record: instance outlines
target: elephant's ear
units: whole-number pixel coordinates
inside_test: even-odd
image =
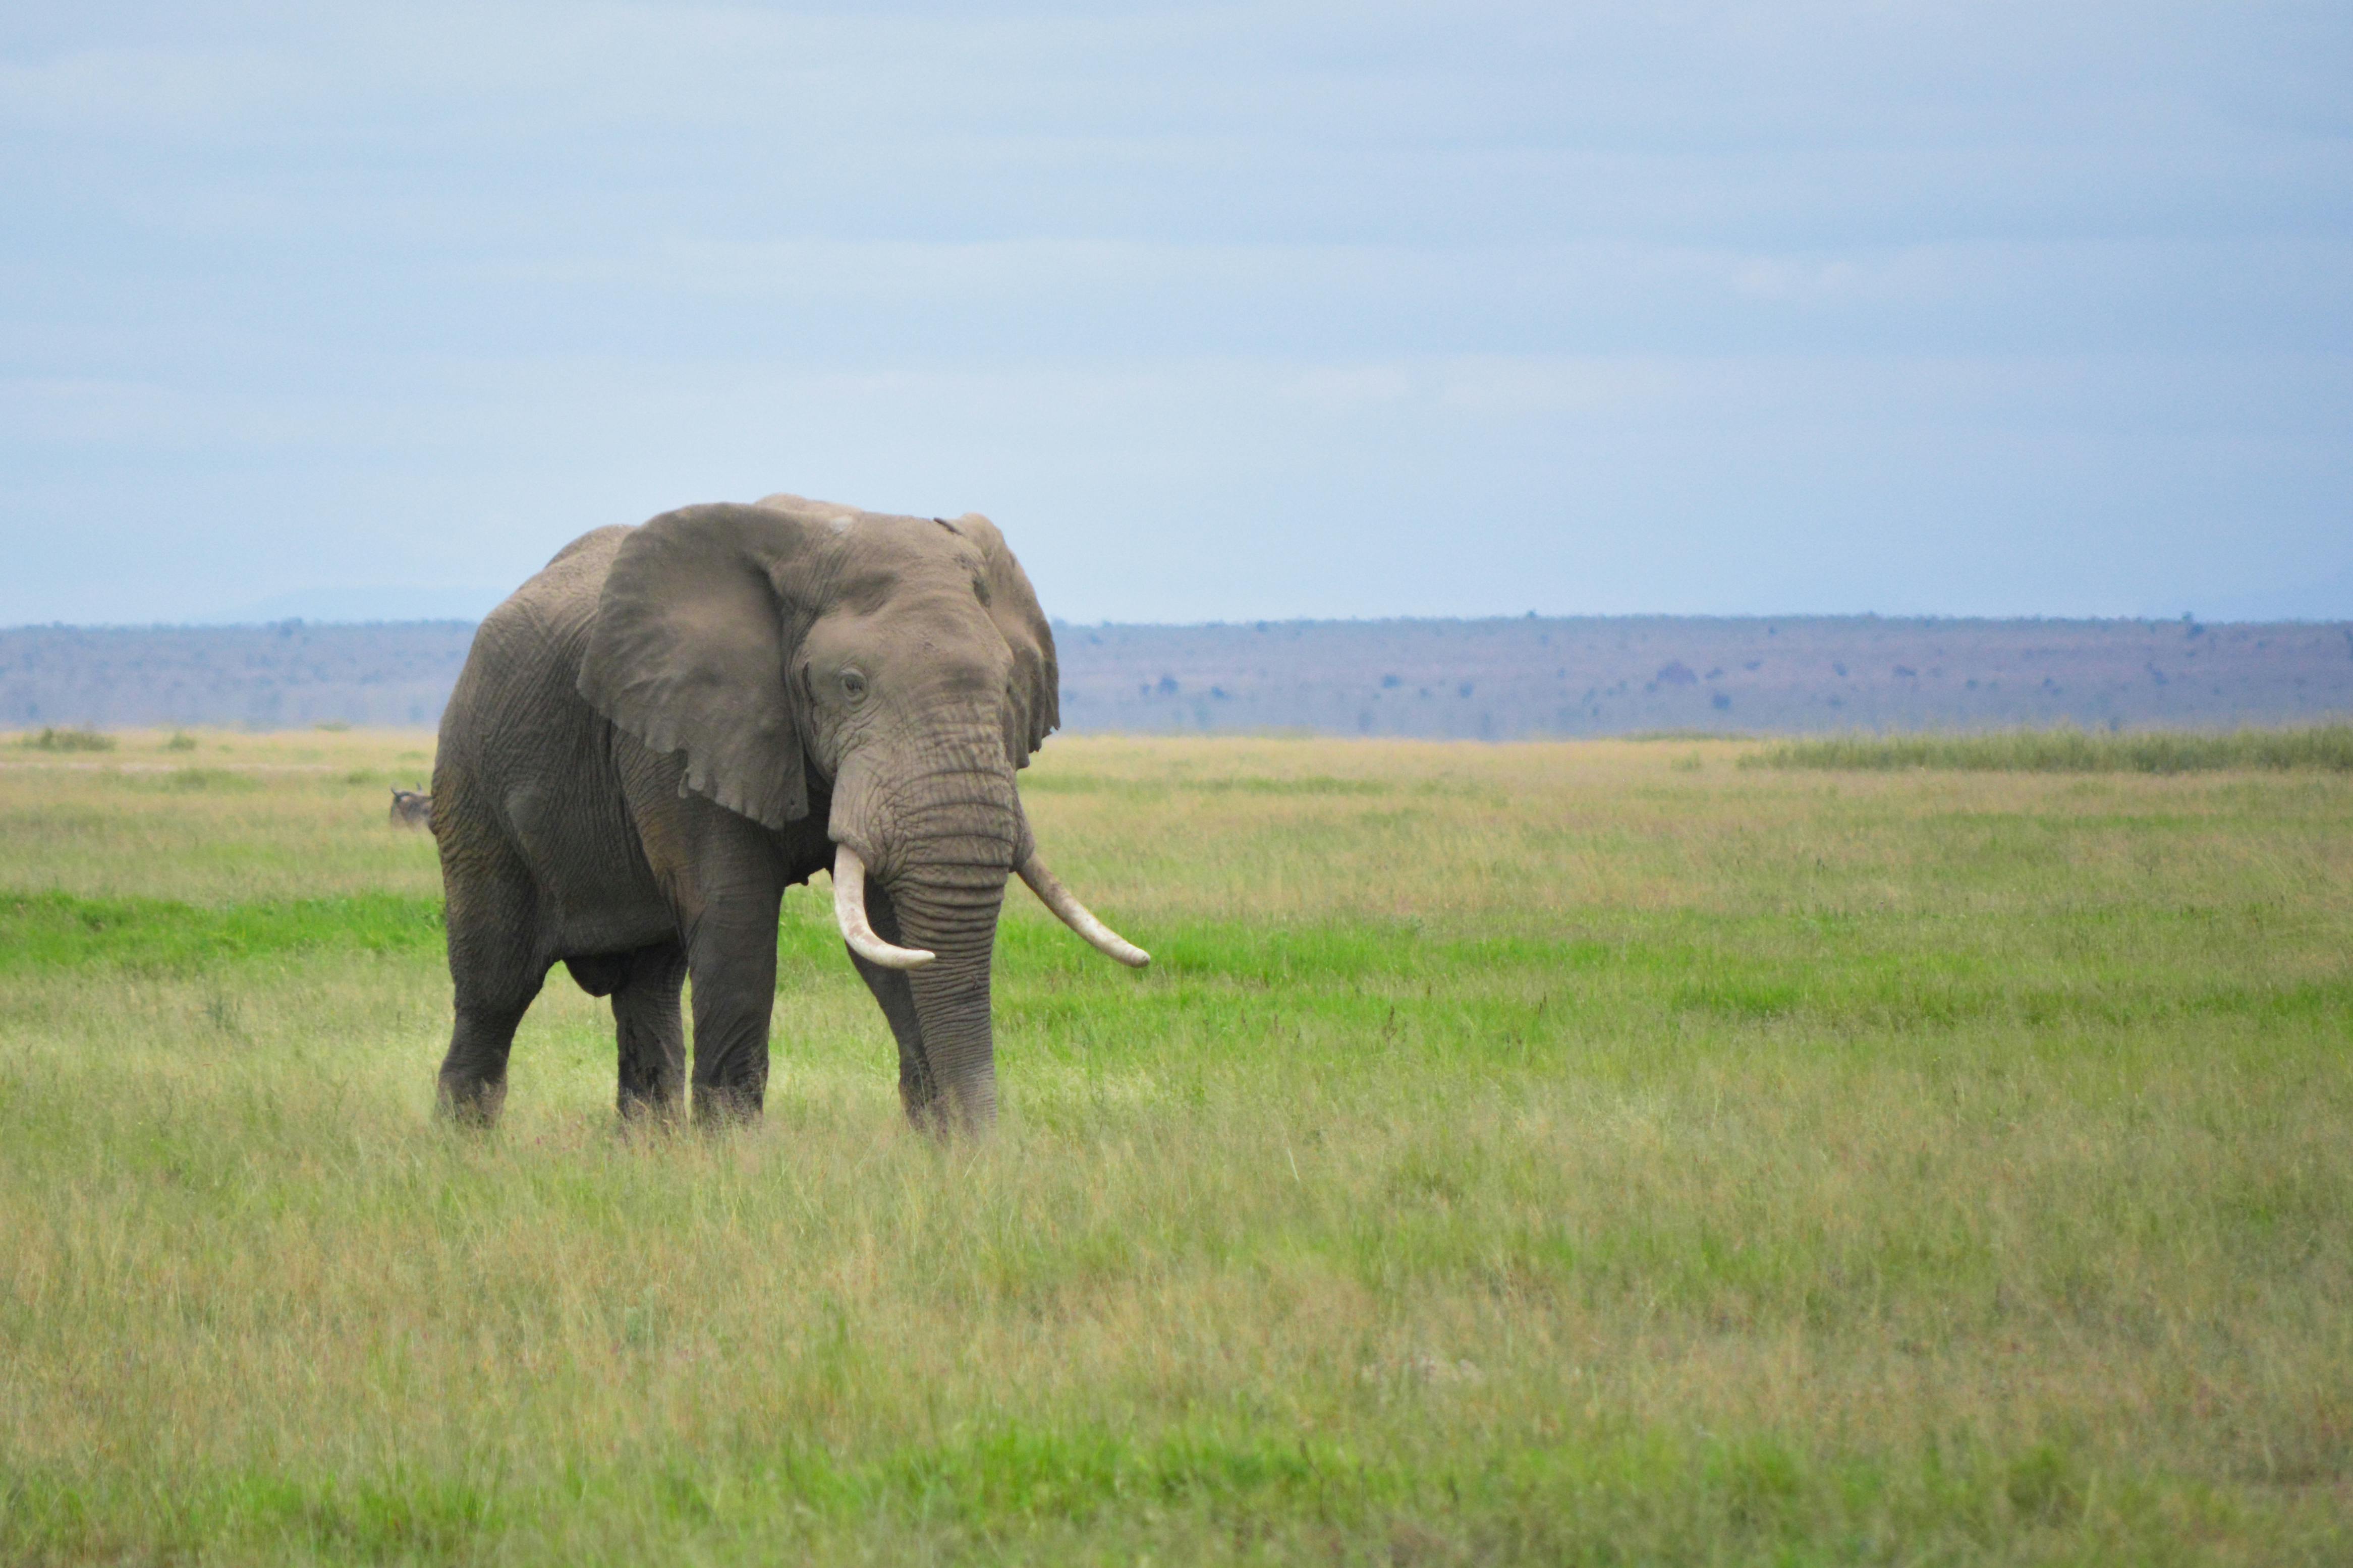
[[[988,607],[992,619],[1014,656],[1009,693],[1011,710],[1008,749],[1016,768],[1023,766],[1059,724],[1059,667],[1052,632],[1026,574],[994,523],[978,513],[966,513],[950,525],[981,551],[988,589]]]
[[[604,584],[577,687],[595,710],[657,752],[684,753],[686,787],[773,829],[806,816],[809,810],[788,658],[801,632],[800,618],[781,587],[824,531],[818,520],[765,507],[709,504],[666,513],[633,531],[618,549]]]

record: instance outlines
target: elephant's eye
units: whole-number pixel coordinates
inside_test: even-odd
[[[842,691],[849,701],[855,703],[862,700],[867,690],[867,681],[862,673],[854,669],[845,669],[840,673],[839,679]]]

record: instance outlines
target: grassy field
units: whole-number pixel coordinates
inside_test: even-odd
[[[2066,773],[2133,772],[2161,774],[2204,771],[2318,769],[2353,773],[2353,722],[2284,728],[2244,728],[2233,731],[2090,732],[2070,727],[1970,733],[1860,734],[1778,742],[1740,759],[1745,766],[1876,771],[1918,769]]]
[[[2353,1544],[2353,781],[2335,771],[1819,773],[1737,766],[1757,746],[1686,742],[1492,747],[1276,741],[1055,741],[1024,783],[1040,839],[1067,880],[1158,960],[1140,976],[1102,962],[1017,896],[1001,937],[999,1135],[944,1152],[899,1126],[889,1037],[840,954],[819,887],[788,898],[768,1119],[748,1133],[626,1142],[614,1131],[609,1024],[558,974],[518,1040],[505,1126],[488,1139],[445,1131],[428,1115],[448,1010],[431,842],[385,825],[386,786],[423,778],[428,738],[362,733],[128,735],[104,754],[0,747],[0,1562],[253,1562],[2345,1563]]]

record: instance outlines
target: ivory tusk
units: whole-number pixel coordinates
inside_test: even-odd
[[[835,917],[846,942],[855,953],[878,966],[898,970],[910,970],[933,963],[937,955],[929,951],[899,947],[881,939],[870,925],[865,900],[865,868],[857,852],[845,843],[839,845],[832,872]]]
[[[1017,869],[1022,879],[1051,911],[1102,953],[1129,967],[1141,968],[1150,964],[1150,955],[1113,932],[1082,905],[1033,852],[1022,860]]]

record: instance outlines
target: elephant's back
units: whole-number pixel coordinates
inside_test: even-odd
[[[570,542],[485,620],[485,625],[503,612],[527,622],[572,657],[575,669],[595,616],[603,584],[622,542],[638,529],[616,524],[593,531]]]
[[[442,719],[435,773],[436,798],[453,830],[464,822],[510,838],[531,801],[570,795],[596,779],[604,753],[602,721],[576,692],[577,675],[605,577],[622,541],[635,530],[618,526],[598,529],[577,539],[483,618]]]
[[[463,740],[464,731],[516,716],[504,710],[518,703],[545,705],[550,681],[559,680],[566,690],[573,687],[606,575],[621,543],[634,529],[612,525],[585,534],[564,548],[541,570],[486,616],[478,628],[444,717],[442,741]]]
[[[620,545],[637,528],[631,525],[609,525],[586,533],[562,548],[519,594],[564,567],[577,570],[593,569],[599,585]]]

